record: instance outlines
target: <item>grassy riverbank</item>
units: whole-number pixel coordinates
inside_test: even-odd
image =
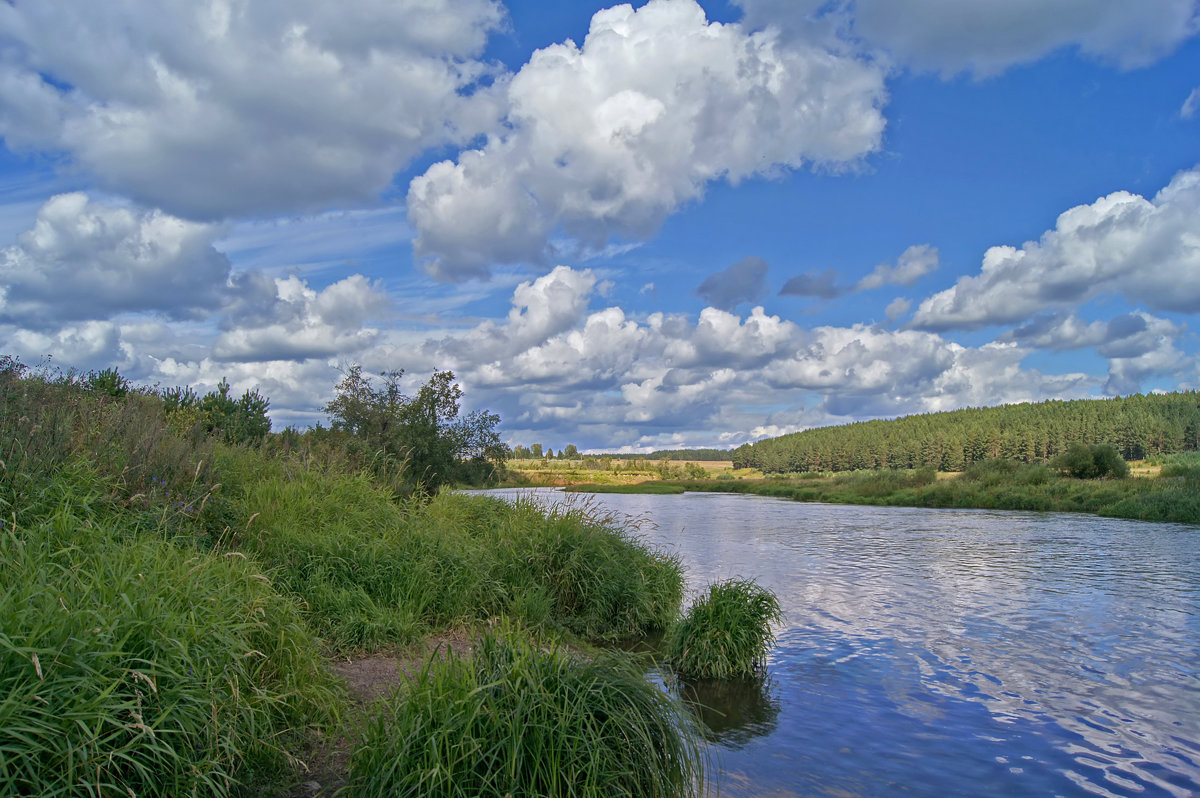
[[[1003,460],[982,461],[957,474],[938,473],[931,469],[902,470],[890,469],[823,474],[811,472],[790,476],[767,477],[758,472],[725,470],[705,479],[648,479],[639,483],[615,485],[582,481],[567,487],[571,491],[668,494],[689,491],[744,493],[803,501],[849,504],[943,508],[1078,512],[1126,519],[1200,524],[1200,453],[1160,456],[1153,465],[1133,468],[1134,476],[1125,478],[1079,479],[1061,475],[1042,464],[1024,464]]]
[[[72,378],[24,374],[11,369],[0,374],[0,696],[0,795],[285,795],[304,778],[308,753],[339,738],[353,749],[369,709],[352,702],[330,665],[373,656],[451,628],[486,627],[501,618],[517,634],[552,640],[607,642],[664,628],[677,618],[684,586],[679,561],[643,546],[630,531],[579,502],[549,511],[485,497],[445,494],[430,500],[402,498],[329,447],[297,445],[294,438],[271,436],[254,446],[227,444],[164,414],[161,398],[131,393],[116,398]],[[345,777],[344,764],[332,763],[333,781]]]

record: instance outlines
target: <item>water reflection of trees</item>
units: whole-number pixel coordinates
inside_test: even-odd
[[[757,737],[768,735],[776,729],[781,702],[772,694],[773,686],[771,679],[767,677],[755,680],[691,680],[678,682],[681,698],[699,720],[701,730],[708,741],[732,748],[741,748]]]

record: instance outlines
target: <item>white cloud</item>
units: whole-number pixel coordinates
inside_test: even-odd
[[[1123,190],[1062,213],[1054,230],[1047,231],[1038,242],[1027,242],[1019,249],[1009,246],[991,247],[984,256],[980,274],[960,278],[955,286],[922,301],[911,324],[929,330],[977,327],[1018,322],[1044,310],[1077,305],[1101,294],[1117,294],[1155,309],[1192,313],[1200,311],[1200,239],[1200,168],[1179,173],[1151,201]]]
[[[939,264],[939,253],[937,248],[927,244],[910,246],[900,255],[895,266],[888,264],[879,264],[872,273],[861,279],[855,287],[856,290],[870,290],[890,284],[905,286],[909,286],[921,277],[937,269]]]
[[[872,51],[882,51],[901,66],[948,75],[968,71],[980,76],[996,74],[1013,65],[1030,63],[1061,49],[1076,48],[1084,54],[1128,69],[1144,66],[1166,56],[1200,29],[1200,14],[1194,0],[1057,0],[1051,4],[1040,0],[824,0],[736,0],[746,11],[748,25],[777,25],[792,37],[825,42],[836,40]]]
[[[909,312],[912,306],[912,301],[904,297],[897,297],[889,303],[885,309],[885,315],[888,323],[893,323],[900,318]]]
[[[793,427],[860,417],[883,416],[1086,393],[1098,387],[1104,378],[1081,374],[1047,375],[1021,365],[1033,350],[1009,341],[968,348],[930,332],[885,330],[868,326],[804,328],[756,307],[745,317],[710,307],[694,318],[656,313],[639,320],[618,307],[588,308],[597,295],[593,274],[560,266],[548,275],[518,287],[509,316],[447,338],[383,342],[362,354],[372,368],[404,366],[453,368],[472,401],[500,412],[507,430],[520,430],[520,437],[534,440],[542,429],[565,441],[635,440],[647,446],[681,434],[695,444],[717,444],[714,430],[736,431],[732,444],[748,439],[755,428]]]
[[[1180,110],[1180,117],[1184,119],[1191,119],[1195,117],[1200,108],[1200,87],[1192,90]]]
[[[537,51],[507,87],[508,117],[484,147],[434,165],[410,184],[408,214],[418,233],[417,248],[432,274],[449,281],[484,275],[498,262],[543,262],[556,255],[549,240],[559,228],[586,248],[602,247],[611,236],[642,238],[652,233],[679,205],[701,196],[707,183],[722,178],[732,181],[814,163],[838,168],[878,149],[884,124],[880,108],[885,98],[882,72],[875,66],[810,46],[782,47],[771,32],[748,33],[739,26],[710,23],[694,0],[653,0],[637,11],[625,4],[596,13],[582,48],[569,41]]]
[[[27,362],[39,362],[48,356],[54,362],[84,371],[106,368],[123,359],[118,326],[106,321],[86,321],[66,324],[47,331],[11,327],[7,329],[0,327],[5,353],[19,356]]]
[[[121,313],[151,312],[174,318],[197,317],[219,306],[230,270],[229,260],[211,245],[221,232],[218,227],[188,222],[157,211],[140,211],[114,205],[94,202],[81,192],[54,196],[39,209],[34,227],[18,236],[17,243],[0,250],[0,319],[33,327],[47,327],[64,321],[106,319]]]
[[[465,92],[487,69],[476,60],[489,34],[504,23],[504,10],[497,0],[348,0],[336,4],[315,0],[219,0],[165,4],[151,0],[104,3],[41,0],[35,3],[0,3],[0,30],[5,31],[5,57],[0,62],[0,132],[9,147],[65,153],[103,186],[190,219],[320,209],[337,203],[371,201],[414,155],[432,146],[466,142],[493,122],[498,110],[489,92]]]
[[[231,306],[227,313],[223,331],[213,344],[212,353],[217,360],[239,362],[297,360],[343,356],[351,357],[374,342],[379,331],[364,327],[368,319],[385,311],[391,305],[380,287],[360,275],[352,275],[317,292],[296,276],[267,282],[264,278],[254,279],[254,289],[244,293],[252,300]]]

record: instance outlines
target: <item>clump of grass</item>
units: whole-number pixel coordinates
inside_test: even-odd
[[[259,793],[251,784],[286,783],[291,777],[289,751],[312,725],[334,722],[340,695],[318,656],[319,647],[292,602],[277,594],[255,564],[243,558],[206,554],[147,535],[136,537],[108,521],[93,522],[79,503],[67,500],[35,524],[0,530],[0,773],[0,794],[54,796],[136,795],[140,796],[223,795]],[[69,495],[73,486],[60,484],[58,492]]]
[[[689,609],[683,618],[669,632],[666,642],[667,658],[673,670],[682,677],[693,679],[728,679],[753,678],[765,668],[765,658],[775,640],[771,625],[782,620],[782,614],[778,600],[774,593],[760,586],[754,580],[734,579],[714,584]]]
[[[634,661],[615,653],[588,660],[555,648],[544,648],[513,632],[483,636],[470,660],[455,656],[430,660],[408,689],[386,701],[351,757],[349,792],[362,798],[402,795],[474,797],[535,796],[682,796],[696,794],[702,785],[703,759],[694,726],[676,698],[649,682]]]

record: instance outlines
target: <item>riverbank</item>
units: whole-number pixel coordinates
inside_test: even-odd
[[[1087,513],[1123,519],[1200,524],[1200,454],[1166,456],[1160,465],[1135,464],[1130,478],[1078,479],[1058,474],[1041,464],[1026,465],[1002,460],[981,462],[960,473],[935,473],[932,469],[855,471],[838,474],[809,473],[770,477],[755,473],[723,471],[702,479],[649,478],[639,482],[614,485],[581,480],[567,486],[567,490],[591,493],[647,493],[664,494],[693,491],[755,494],[798,501],[862,505],[1067,512]]]
[[[483,496],[401,497],[340,457],[338,452],[271,437],[254,446],[228,444],[171,423],[155,396],[103,396],[68,381],[30,379],[0,373],[0,695],[0,794],[111,795],[324,795],[349,777],[349,758],[377,710],[363,694],[407,685],[399,671],[425,664],[430,645],[451,634],[463,649],[499,622],[515,645],[528,637],[545,646],[608,643],[663,629],[677,618],[684,589],[679,561],[639,542],[633,530],[581,501],[550,509]]]

